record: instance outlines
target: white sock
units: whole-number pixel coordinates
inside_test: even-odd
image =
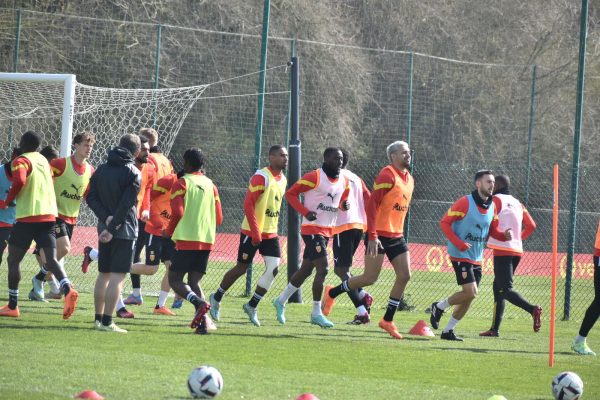
[[[368,313],[366,309],[362,304],[361,306],[357,307],[357,311],[358,315],[363,316],[363,315],[367,315]]]
[[[92,248],[89,254],[91,260],[96,261],[98,260],[98,250],[94,248]]]
[[[368,293],[363,289],[361,289],[358,294],[359,301],[360,300],[362,300]]]
[[[449,332],[449,331],[454,329],[460,320],[458,320],[453,317],[451,317],[448,322],[446,326],[443,330],[443,332]]]
[[[298,288],[289,283],[279,297],[278,300],[280,303],[285,305],[289,299],[298,289]]]
[[[48,280],[48,284],[51,292],[55,294],[60,292],[60,289],[58,281],[53,277],[54,278],[49,281]]]
[[[125,308],[125,304],[124,304],[122,295],[119,295],[119,298],[118,298],[116,310],[120,310],[121,308]]]
[[[169,292],[164,291],[160,291],[158,299],[157,304],[159,307],[164,307],[166,303],[168,296]]]
[[[575,342],[578,343],[586,342],[586,337],[582,336],[578,334],[575,338]]]
[[[133,295],[137,297],[141,297],[141,288],[133,288],[132,293]]]
[[[313,305],[312,316],[315,316],[322,315],[321,306],[321,301],[313,301]]]
[[[441,310],[444,310],[450,307],[451,305],[449,304],[448,299],[443,299],[437,303],[437,308]]]

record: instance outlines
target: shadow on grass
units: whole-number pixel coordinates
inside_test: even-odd
[[[549,353],[542,351],[528,351],[520,349],[513,349],[515,350],[507,349],[494,349],[472,348],[461,348],[457,347],[453,348],[449,347],[432,347],[432,349],[436,350],[451,351],[455,351],[487,354],[494,353],[520,354],[545,355]],[[576,356],[576,353],[566,352],[555,352],[555,355],[571,355]]]

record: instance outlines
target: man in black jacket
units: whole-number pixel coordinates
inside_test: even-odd
[[[99,249],[98,267],[99,273],[94,289],[95,311],[95,328],[104,331],[123,333],[128,332],[118,327],[112,320],[125,276],[129,271],[133,260],[134,246],[138,233],[136,204],[141,182],[141,175],[139,170],[135,167],[134,160],[140,151],[141,145],[139,136],[131,134],[127,134],[121,137],[119,145],[110,151],[105,164],[100,165],[91,179],[87,202],[98,219]]]

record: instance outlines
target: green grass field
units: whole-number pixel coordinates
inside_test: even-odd
[[[550,383],[553,376],[564,370],[573,370],[581,376],[585,385],[583,399],[600,399],[600,357],[580,357],[570,351],[570,343],[581,321],[557,322],[555,367],[548,368],[548,349],[549,331],[547,318],[540,333],[533,334],[528,316],[505,319],[501,338],[480,338],[477,332],[489,328],[489,317],[466,316],[456,331],[465,338],[465,342],[459,343],[408,336],[402,341],[395,341],[377,328],[376,321],[382,316],[382,298],[373,312],[374,321],[368,326],[352,326],[344,324],[355,314],[351,308],[342,304],[336,307],[331,316],[336,328],[324,330],[309,324],[310,305],[308,287],[304,291],[306,304],[288,306],[286,326],[278,325],[270,301],[283,286],[282,279],[260,305],[259,316],[264,326],[257,328],[250,324],[241,309],[244,299],[234,295],[224,298],[218,331],[205,336],[197,335],[187,326],[193,314],[193,307],[187,302],[176,317],[154,316],[151,310],[157,298],[146,296],[144,305],[132,308],[136,315],[134,320],[118,320],[119,325],[130,331],[125,336],[92,330],[93,300],[91,293],[82,293],[78,310],[69,321],[62,321],[62,302],[34,303],[26,300],[32,270],[23,273],[20,305],[22,316],[18,319],[0,319],[0,344],[4,355],[0,360],[0,399],[65,399],[85,389],[93,389],[110,399],[189,399],[186,384],[187,375],[194,367],[204,364],[214,365],[222,372],[225,384],[220,399],[294,399],[299,393],[312,392],[322,399],[486,399],[494,394],[501,394],[510,399],[551,399]],[[402,333],[406,333],[415,322],[429,317],[419,307],[419,311],[397,313],[396,321]],[[600,327],[595,327],[587,341],[594,350],[600,351]],[[6,271],[4,263],[0,275],[1,300],[6,302]],[[431,296],[439,298],[440,290],[431,285]],[[486,294],[475,302],[489,301]],[[238,287],[230,293],[240,293]],[[424,280],[426,275],[414,277]]]

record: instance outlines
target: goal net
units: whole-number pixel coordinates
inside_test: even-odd
[[[126,133],[136,133],[143,127],[153,127],[160,133],[160,151],[168,154],[187,115],[208,85],[162,89],[121,89],[94,87],[77,83],[73,75],[36,74],[15,74],[1,73],[0,78],[0,158],[4,163],[10,156],[11,149],[17,146],[22,133],[29,130],[39,133],[42,137],[42,146],[52,145],[59,149],[62,157],[71,154],[71,139],[74,134],[85,131],[95,134],[96,140],[90,161],[92,165],[97,166],[105,161],[107,151],[116,145],[120,137]],[[97,242],[95,227],[96,219],[84,203],[72,242],[71,253],[80,255],[84,246],[95,246]],[[81,257],[68,257],[65,261],[67,270],[76,286],[85,290],[93,289],[94,279],[76,275]],[[32,259],[26,263],[36,263]]]

